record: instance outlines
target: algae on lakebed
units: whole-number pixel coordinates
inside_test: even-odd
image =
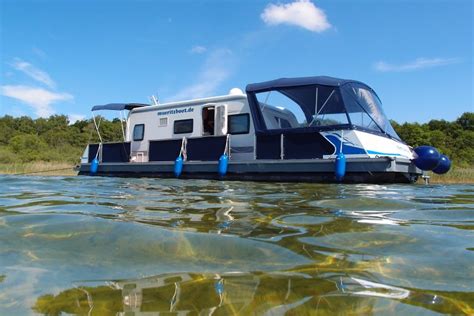
[[[236,182],[164,179],[130,179],[91,177],[0,176],[0,189],[0,277],[0,314],[19,314],[36,313],[56,315],[60,313],[114,315],[118,313],[171,312],[233,314],[304,314],[367,313],[384,314],[431,313],[470,314],[474,313],[474,250],[474,189],[468,185],[337,185]]]

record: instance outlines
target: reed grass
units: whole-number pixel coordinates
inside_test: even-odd
[[[474,168],[454,168],[446,174],[442,175],[438,175],[432,172],[429,173],[430,179],[430,183],[441,184],[474,184]],[[417,182],[423,183],[422,178]]]
[[[22,163],[4,164],[0,164],[0,174],[16,174],[29,175],[27,174],[36,175],[59,176],[73,176],[77,175],[77,171],[74,170],[74,166],[70,163],[64,162],[51,162],[38,161],[34,162]]]

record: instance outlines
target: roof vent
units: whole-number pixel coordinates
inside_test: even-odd
[[[242,95],[244,94],[242,90],[238,88],[233,88],[229,91],[229,95]]]

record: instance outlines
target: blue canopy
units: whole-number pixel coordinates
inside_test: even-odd
[[[246,92],[259,92],[273,89],[278,88],[282,88],[300,86],[313,85],[336,86],[340,86],[346,83],[351,82],[356,82],[358,81],[343,79],[335,78],[327,76],[316,76],[312,77],[286,78],[282,78],[264,82],[249,84],[246,88]]]
[[[132,103],[109,103],[111,104],[101,105],[97,105],[92,107],[92,111],[105,110],[121,111],[122,110],[129,110],[140,107],[149,106],[148,104]]]

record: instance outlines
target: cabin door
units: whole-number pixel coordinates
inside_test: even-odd
[[[202,115],[203,133],[202,131],[203,136],[210,136],[216,134],[214,133],[215,125],[215,105],[207,105],[202,108]]]
[[[227,105],[225,104],[220,104],[222,105],[217,105],[215,108],[215,135],[218,136],[222,136],[227,134]]]
[[[227,104],[213,104],[211,105],[207,105],[203,107],[202,111],[203,133],[204,136],[222,136],[227,134]]]

